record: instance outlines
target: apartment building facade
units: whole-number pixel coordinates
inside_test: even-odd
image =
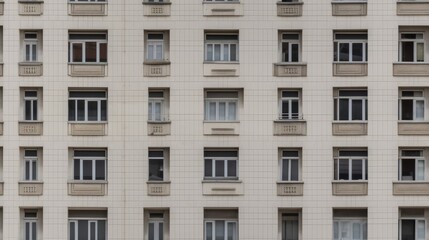
[[[309,0],[127,0],[5,1],[0,3],[0,239],[51,240],[162,240],[166,239],[243,240],[255,239],[284,240],[353,240],[376,239],[429,240],[429,120],[429,2],[421,0],[333,1]]]

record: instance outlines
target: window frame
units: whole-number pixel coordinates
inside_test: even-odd
[[[279,120],[284,120],[288,121],[301,120],[303,119],[302,110],[302,94],[301,89],[280,89],[279,92]],[[297,101],[298,109],[298,115],[294,117],[293,109],[292,105],[293,101]],[[299,97],[283,97],[283,92],[296,92],[298,96]],[[288,115],[286,116],[282,116],[284,115],[283,106],[283,102],[284,102],[287,101],[288,103]]]
[[[27,182],[33,182],[38,181],[39,177],[39,151],[38,149],[23,149],[24,153],[23,162],[24,160],[24,172],[23,176],[24,176],[23,180]],[[27,156],[26,152],[28,151],[36,151],[36,156]],[[28,168],[28,179],[27,176],[27,166]],[[35,176],[32,175],[36,174],[35,175]],[[27,164],[28,162],[28,166]],[[35,170],[34,168],[35,166]]]
[[[23,220],[24,226],[24,239],[28,239],[26,238],[27,234],[27,230],[29,231],[28,236],[29,236],[29,240],[33,240],[37,240],[38,236],[38,215],[39,215],[37,210],[24,210],[24,216]],[[26,217],[26,214],[27,212],[36,213],[36,217]],[[34,239],[33,238],[34,235],[37,237]],[[27,229],[27,225],[28,223],[28,227]],[[35,233],[33,232],[34,230],[35,232]]]
[[[204,61],[208,63],[218,62],[231,63],[239,63],[239,33],[237,32],[205,32],[204,35]],[[207,40],[207,35],[216,35],[220,36],[225,35],[237,36],[237,40]],[[220,60],[215,60],[215,45],[220,45]],[[234,45],[234,43],[236,47],[235,52],[236,60],[231,60],[231,45]],[[209,45],[213,45],[213,55],[209,60],[209,52],[208,54]],[[225,47],[223,47],[227,44],[228,46],[228,59],[224,59],[225,55]]]
[[[425,54],[425,32],[417,32],[409,31],[411,32],[405,31],[400,31],[399,34],[399,62],[408,63],[424,63],[426,59]],[[403,57],[402,44],[405,42],[413,42],[413,61],[403,61],[402,58]],[[424,44],[423,45],[423,61],[418,61],[417,58],[417,45],[420,43]],[[419,35],[417,34],[422,34],[422,38],[420,39],[404,39],[402,38],[402,34],[414,34]],[[413,2],[417,2],[419,1],[415,1]]]
[[[145,48],[146,48],[145,61],[152,62],[154,62],[165,61],[166,55],[166,39],[168,35],[165,31],[147,31],[149,32],[145,32],[145,37],[146,41]],[[150,54],[149,47],[152,43],[153,45],[154,46],[161,45],[161,55],[160,59],[156,58],[156,50],[155,46],[152,53],[155,58],[151,59],[149,58]],[[149,39],[149,35],[151,35],[152,34],[161,34],[163,38],[161,39],[163,40],[155,39]],[[152,2],[155,3],[159,3],[157,2]]]
[[[280,210],[279,214],[280,214],[281,234],[281,239],[285,239],[286,235],[286,229],[285,227],[286,221],[290,221],[292,220],[297,222],[298,238],[295,240],[301,240],[301,224],[302,226],[301,217],[301,210],[299,211],[290,211]],[[292,216],[285,216],[288,215],[294,215]]]
[[[148,182],[164,182],[168,181],[169,176],[168,173],[169,168],[168,159],[169,152],[168,149],[162,149],[154,148],[150,148],[148,151]],[[158,180],[150,179],[150,161],[153,160],[157,160],[162,161],[162,171],[163,176],[161,180]],[[160,157],[156,157],[150,156],[150,152],[153,152],[162,152],[164,156]]]
[[[228,224],[231,223],[235,224],[235,230],[236,234],[233,236],[233,240],[238,240],[238,220],[233,219],[215,218],[205,218],[204,221],[204,240],[207,240],[207,234],[208,229],[207,224],[212,224],[212,234],[211,239],[217,239],[215,235],[216,231],[216,221],[223,221],[224,223],[224,239],[222,240],[227,240],[228,234]]]
[[[302,43],[302,32],[298,31],[280,31],[279,47],[280,51],[280,62],[283,63],[297,63],[302,62],[301,56],[302,54],[302,46],[301,41]],[[298,47],[298,61],[292,61],[292,45],[297,43]],[[288,43],[288,51],[287,62],[286,59],[286,55],[284,59],[283,57],[283,43]],[[298,39],[283,39],[283,35],[287,35],[285,34],[296,34],[298,35]]]
[[[147,239],[149,240],[161,240],[159,236],[160,229],[160,225],[162,222],[162,228],[163,236],[165,235],[166,229],[166,225],[165,227],[166,222],[165,217],[165,213],[163,212],[154,212],[152,211],[148,213],[148,219],[147,226],[148,230],[147,233],[148,235]],[[153,224],[154,224],[154,238],[152,239],[150,237],[150,225]],[[155,213],[162,214],[162,218],[151,218],[151,214],[152,214]]]
[[[68,63],[71,64],[107,64],[108,62],[108,33],[107,31],[103,32],[97,32],[99,31],[95,32],[70,32],[68,33],[69,53],[69,59]],[[86,59],[86,46],[88,42],[95,42],[96,44],[96,61],[94,62],[87,62]],[[88,35],[92,34],[105,35],[105,39],[70,39],[70,35],[86,35],[84,34]],[[76,44],[81,44],[82,46],[81,50],[82,52],[82,61],[78,62],[79,61],[73,61],[73,46]],[[100,45],[102,44],[106,44],[106,62],[100,61]]]
[[[427,234],[426,232],[427,230],[426,222],[427,222],[425,218],[423,217],[400,217],[399,224],[399,240],[402,240],[402,221],[405,220],[414,220],[415,222],[415,236],[416,236],[415,240],[424,240],[426,239],[421,239],[417,238],[418,234],[417,230],[418,228],[418,224],[416,224],[420,221],[422,221],[424,222],[425,230],[425,238]]]
[[[239,107],[240,91],[238,90],[205,90],[204,105],[205,106],[204,111],[205,112],[204,116],[204,121],[209,122],[238,122],[239,120]],[[208,92],[227,93],[237,93],[237,98],[223,97],[215,97],[217,98],[208,97]],[[225,119],[223,120],[219,119],[220,114],[219,105],[221,103],[225,103]],[[229,119],[229,112],[230,104],[235,104],[235,114],[234,119]],[[216,109],[215,116],[216,114],[215,119],[211,119],[210,116],[210,105],[211,103],[215,103],[215,111]]]
[[[69,122],[80,123],[104,123],[108,121],[108,94],[107,90],[69,90],[68,95],[68,120]],[[78,93],[87,92],[103,92],[105,95],[105,97],[70,97],[71,92],[80,92]],[[88,103],[90,102],[97,102],[97,120],[88,120],[89,112]],[[78,102],[79,100],[84,101],[84,120],[78,120],[78,116],[79,110]],[[70,120],[70,101],[74,101],[74,120]],[[105,116],[106,120],[102,120],[103,115],[102,114],[102,101],[106,102]]]
[[[79,230],[78,225],[79,225],[79,221],[88,221],[88,239],[91,239],[91,223],[95,223],[95,228],[96,226],[95,232],[95,236],[96,240],[98,240],[98,222],[101,221],[105,221],[105,239],[107,240],[108,238],[108,225],[107,218],[93,218],[89,217],[85,218],[81,217],[74,217],[70,218],[69,216],[68,221],[68,240],[79,240],[78,237]],[[70,239],[71,227],[71,223],[74,223],[75,237],[75,239]]]
[[[280,149],[280,177],[279,181],[282,182],[297,182],[301,181],[301,155],[301,149]],[[291,161],[297,161],[297,171],[296,176],[297,174],[297,180],[290,180],[292,179],[291,174],[293,170],[292,169],[292,165]],[[288,163],[288,168],[287,179],[283,179],[284,160],[289,160]],[[297,157],[293,156],[282,156],[284,155],[283,153],[286,152],[297,152]]]
[[[368,32],[351,32],[337,31],[339,32],[334,31],[334,39],[333,43],[334,47],[334,62],[337,63],[367,63],[368,61]],[[362,44],[362,61],[354,61],[353,58],[353,44]],[[341,61],[340,54],[340,44],[348,44],[349,46],[348,61]],[[362,39],[337,39],[336,36],[338,34],[349,35],[360,34],[365,35],[367,36],[366,40]]]
[[[68,0],[70,4],[71,3],[76,3],[93,4],[106,3],[109,1],[107,0]]]
[[[234,149],[204,149],[204,153],[207,151],[228,152],[236,152],[237,157],[229,157],[215,156],[217,157],[204,156],[204,180],[230,180],[235,181],[239,179],[239,151]],[[230,161],[235,161],[235,166],[236,170],[235,172],[235,176],[228,176],[228,162]],[[223,167],[223,176],[216,176],[216,162],[223,162],[224,166]],[[207,160],[211,160],[211,174],[210,176],[206,176],[206,164]]]
[[[34,122],[39,120],[39,91],[36,89],[25,89],[24,91],[23,89],[24,100],[23,98],[24,104],[24,121]],[[26,113],[27,102],[29,102],[30,106],[30,119],[27,119],[27,111]],[[26,94],[28,92],[34,92],[36,93],[36,97],[27,97]],[[34,112],[34,109],[36,109],[36,115]]]
[[[165,122],[169,120],[168,107],[168,100],[167,95],[168,97],[168,91],[163,89],[149,89],[148,94],[148,121],[151,122]],[[163,96],[161,97],[150,97],[150,93],[161,92],[162,92]],[[156,104],[160,104],[160,114],[159,119],[157,119],[158,117],[156,113]]]
[[[341,228],[341,223],[348,222],[350,222],[351,227],[349,229],[350,236],[353,237],[353,224],[357,223],[360,224],[360,233],[361,239],[358,240],[367,240],[368,236],[367,235],[365,239],[364,232],[364,227],[362,226],[366,226],[366,231],[368,235],[368,222],[367,218],[355,217],[334,217],[333,220],[333,226],[332,224],[333,230],[333,240],[339,240],[343,239],[341,237],[337,238],[335,238],[335,225],[337,222],[338,230],[338,237],[343,232]]]
[[[23,38],[24,54],[24,62],[38,62],[39,55],[38,50],[39,52],[39,33],[36,31],[23,31],[24,39]],[[36,38],[26,38],[26,34],[35,34],[36,36]],[[27,46],[29,46],[29,53],[27,54]],[[29,56],[29,59],[27,59],[27,55]],[[35,52],[35,57],[34,55]]]
[[[350,89],[344,88],[346,89],[335,89],[336,94],[334,96],[334,122],[361,122],[365,123],[368,122],[368,90],[366,89]],[[362,118],[364,119],[353,120],[353,106],[352,108],[353,101],[357,101],[355,100],[361,100],[362,102]],[[348,101],[348,120],[340,120],[340,100],[342,99],[347,99]],[[341,96],[341,91],[364,91],[366,92],[366,96]]]
[[[337,150],[338,154],[339,155],[334,157],[334,181],[368,181],[368,150],[366,149],[339,149]],[[340,160],[348,160],[348,179],[340,179]],[[362,178],[360,179],[353,179],[353,161],[361,161],[362,170],[361,174],[360,174]],[[341,154],[342,151],[352,151],[350,152],[357,151],[364,151],[366,152],[366,156],[348,155],[346,156]]]
[[[72,177],[73,181],[89,181],[93,182],[102,181],[107,181],[108,177],[107,175],[108,171],[108,159],[107,150],[105,149],[73,149],[72,162]],[[104,157],[100,156],[85,156],[87,157],[80,156],[75,156],[75,151],[83,151],[81,152],[89,151],[87,152],[94,151],[102,151],[106,152]],[[105,161],[104,162],[104,179],[95,179],[97,178],[96,173],[97,168],[96,167],[96,162],[101,160]],[[92,170],[91,173],[91,178],[93,179],[82,179],[84,178],[83,169],[84,171],[84,166],[83,162],[85,161],[90,161]],[[79,179],[75,179],[75,161],[79,159]]]
[[[411,122],[425,121],[426,109],[425,91],[423,90],[410,90],[402,89],[404,90],[400,90],[399,101],[399,121],[413,121]],[[403,120],[402,118],[403,104],[402,100],[413,100],[413,119],[411,120]],[[419,101],[423,101],[423,119],[418,119],[417,116],[417,102]],[[417,97],[413,96],[411,97],[407,96],[403,96],[403,92],[412,92],[416,93],[417,92],[421,92],[421,97]]]
[[[399,169],[399,181],[405,181],[420,182],[424,182],[426,179],[426,160],[424,154],[424,149],[402,149],[400,150],[399,165],[398,163]],[[403,177],[404,177],[402,171],[403,166],[402,165],[404,160],[414,160],[414,169],[415,167],[414,176],[415,180],[404,180]],[[404,151],[418,151],[420,152],[420,156],[405,156],[403,155]],[[423,163],[423,179],[417,179],[418,177],[419,167],[418,162],[419,162],[422,161]]]

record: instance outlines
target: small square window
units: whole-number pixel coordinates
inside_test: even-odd
[[[94,240],[107,240],[107,210],[69,210],[69,240],[93,239]],[[91,236],[91,238],[88,237]]]
[[[334,180],[345,180],[349,181],[360,180],[368,180],[368,153],[366,149],[334,149],[334,156],[338,156],[334,158]]]
[[[218,32],[205,32],[205,62],[239,62],[239,37],[238,32],[224,32],[226,33]]]
[[[73,165],[72,163],[73,170],[73,179],[80,181],[85,180],[94,181],[98,180],[105,181],[107,180],[107,151],[103,149],[95,149],[91,150],[81,149],[83,150],[77,149],[73,149]]]
[[[22,62],[41,62],[42,48],[42,42],[43,44],[42,35],[42,30],[21,30],[21,36]]]
[[[367,240],[367,209],[333,209],[333,230],[334,240],[350,239],[357,240]]]
[[[149,89],[148,110],[148,121],[159,122],[164,122],[169,120],[169,90],[167,89]]]
[[[301,99],[301,90],[299,89],[281,89],[283,90],[279,90],[279,112],[280,110],[279,119],[282,120],[298,120],[303,119],[301,109],[302,102]]]
[[[280,49],[281,55],[280,62],[287,63],[296,62],[300,62],[301,60],[301,35],[302,35],[300,31],[281,31],[279,32],[280,38]]]
[[[367,89],[334,89],[334,121],[362,121],[364,122],[368,120],[367,116],[368,114]]]
[[[146,52],[145,56],[145,60],[148,61],[168,61],[169,57],[169,31],[158,31],[152,30],[150,31],[145,31],[145,42],[146,40],[145,49]]]
[[[23,180],[26,181],[40,181],[41,179],[40,175],[42,170],[41,171],[42,161],[41,157],[42,155],[42,151],[41,149],[33,148],[26,148],[22,149],[24,155],[23,158],[23,169],[24,171],[23,176]]]
[[[69,121],[84,122],[86,121],[91,122],[96,122],[107,121],[107,92],[98,90],[70,90],[69,93]]]
[[[280,149],[280,170],[281,168],[280,174],[281,172],[280,180],[283,181],[300,181],[301,175],[301,150],[299,149]]]
[[[334,62],[367,62],[368,50],[368,37],[367,32],[334,32]]]
[[[145,239],[152,240],[162,240],[166,238],[163,236],[168,236],[169,232],[169,211],[168,209],[162,210],[164,209],[158,210],[146,209],[144,210],[145,220]]]
[[[107,63],[107,32],[69,32],[69,63]]]
[[[212,239],[221,240],[238,240],[238,210],[228,209],[204,209],[204,240],[214,240]]]
[[[223,180],[238,180],[238,150],[234,149],[204,149],[204,179]]]

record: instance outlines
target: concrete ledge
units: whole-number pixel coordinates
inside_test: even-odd
[[[170,16],[171,14],[171,2],[164,2],[160,3],[150,2],[143,2],[144,8],[143,15],[146,16]]]
[[[4,15],[4,1],[0,1],[0,15]]]
[[[27,181],[29,182],[20,182],[18,183],[19,187],[19,195],[28,196],[35,196],[42,195],[43,193],[43,182],[33,182]]]
[[[212,76],[216,77],[217,76],[223,76],[236,77],[240,75],[240,67],[239,63],[213,63],[207,62],[205,63],[204,64],[204,76],[210,77]]]
[[[333,76],[367,76],[368,74],[368,64],[366,63],[343,63],[335,62],[337,63],[333,63]]]
[[[356,122],[358,123],[350,122],[333,122],[332,125],[332,134],[335,136],[340,136],[361,135],[367,135],[368,129],[367,131],[368,126],[368,123],[364,122]]]
[[[69,123],[69,134],[73,136],[102,136],[107,135],[107,123],[92,123],[84,122],[86,123],[72,122],[74,123]]]
[[[396,182],[393,182],[393,195],[429,195],[429,182],[409,181],[400,181]]]
[[[43,74],[43,63],[41,62],[21,62],[17,65],[19,65],[19,76],[42,76]]]
[[[203,2],[203,15],[206,16],[242,16],[244,11],[243,5],[239,2]]]
[[[302,16],[303,6],[303,2],[277,2],[277,16],[289,17]]]
[[[398,122],[398,135],[429,135],[429,122]]]
[[[81,64],[69,63],[68,66],[68,72],[69,76],[76,77],[103,77],[107,76],[107,64]]]
[[[160,61],[158,62],[144,62],[143,66],[144,74],[145,77],[161,77],[170,76],[170,62],[168,61]]]
[[[277,195],[280,196],[302,196],[303,194],[303,187],[304,183],[302,182],[277,182]]]
[[[240,122],[205,122],[204,121],[203,126],[204,132],[203,130],[204,135],[239,135],[240,131]]]
[[[202,183],[203,195],[220,196],[229,196],[244,195],[244,184],[240,181],[220,181],[212,180],[214,181],[203,180]]]
[[[101,3],[102,2],[94,3],[88,2],[90,3],[69,2],[68,5],[68,14],[74,16],[106,16],[107,14],[107,2]]]
[[[363,2],[332,2],[332,15],[335,16],[366,16],[367,14],[367,2],[361,1]]]
[[[42,135],[43,133],[43,122],[27,122],[23,121],[18,123],[19,135]]]
[[[333,181],[332,184],[332,194],[338,196],[359,196],[368,195],[368,182],[366,181]]]
[[[274,128],[274,132],[273,134],[278,136],[285,135],[306,135],[306,121],[302,120],[276,120],[275,122],[274,120],[274,125],[273,130]]]
[[[171,183],[169,182],[147,182],[147,194],[150,196],[169,196],[170,194]]]
[[[153,136],[163,136],[170,135],[171,133],[171,123],[170,121],[166,121],[164,122],[148,122],[148,135]]]
[[[429,15],[429,1],[414,1],[416,2],[410,1],[397,1],[397,15]]]
[[[396,76],[429,76],[429,63],[404,63],[400,62],[402,63],[393,63],[393,75]]]
[[[274,74],[272,75],[279,77],[303,77],[307,76],[307,63],[274,63]]]
[[[75,182],[69,182],[68,185],[68,195],[77,196],[102,196],[107,195],[107,182],[105,181],[77,181]]]
[[[42,15],[43,13],[43,1],[24,1],[20,0],[22,1],[18,1],[19,5],[19,15],[28,15],[33,16]]]

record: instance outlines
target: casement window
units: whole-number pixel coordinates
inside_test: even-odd
[[[280,95],[281,93],[280,102],[280,114],[279,119],[282,120],[291,120],[302,119],[302,116],[300,108],[301,102],[301,94],[299,90],[281,90]]]
[[[400,223],[400,240],[426,240],[426,220],[423,218],[401,218]]]
[[[425,49],[424,38],[424,33],[420,32],[421,33],[405,32],[400,32],[400,40],[399,56],[400,62],[423,62],[425,61],[424,56]]]
[[[359,219],[347,218],[341,219],[334,219],[333,225],[334,231],[333,229],[334,240],[367,240],[367,220],[365,219]]]
[[[168,175],[168,150],[164,149],[149,149],[148,157],[149,161],[149,181],[164,181],[168,178],[167,173]]]
[[[37,121],[38,119],[38,94],[37,90],[27,90],[29,91],[24,91],[24,119],[27,121]]]
[[[38,230],[37,232],[38,224],[38,211],[36,210],[24,210],[24,239],[27,240],[37,240]]]
[[[69,63],[107,63],[107,32],[70,32],[69,35]]]
[[[147,33],[146,34],[146,42],[147,40],[146,49],[147,53],[146,56],[146,60],[151,61],[160,61],[165,59],[164,55],[165,49],[166,39],[164,39],[168,36],[163,32],[149,32]]]
[[[24,152],[24,180],[27,181],[37,181],[38,179],[38,154],[37,150],[33,149],[25,149]]]
[[[165,225],[164,218],[164,213],[162,212],[157,213],[153,212],[154,213],[149,213],[148,232],[148,240],[163,240],[164,238],[164,223]]]
[[[283,213],[282,216],[282,240],[299,240],[299,231],[300,233],[299,226],[299,213]]]
[[[157,122],[168,121],[169,118],[168,113],[168,98],[169,92],[166,90],[149,90],[148,111],[148,121],[153,121]]]
[[[204,240],[238,240],[238,210],[210,210],[206,209],[204,212]]]
[[[338,150],[338,156],[334,160],[334,180],[368,180],[368,154],[366,150]]]
[[[98,121],[107,121],[107,91],[69,91],[69,121],[89,121],[93,122]]]
[[[107,154],[105,150],[74,150],[73,155],[74,153],[73,160],[73,180],[107,180]]]
[[[210,62],[236,62],[240,59],[238,57],[239,49],[239,38],[238,33],[205,33],[205,61]]]
[[[34,62],[38,61],[38,34],[40,33],[36,32],[24,32],[24,38],[25,58],[25,62]]]
[[[234,121],[238,120],[238,98],[239,94],[238,91],[205,91],[205,120],[210,121]]]
[[[419,121],[423,121],[425,118],[425,106],[424,91],[422,90],[418,91],[408,90],[402,90],[401,92],[400,90],[399,107],[399,120]]]
[[[400,150],[399,169],[399,179],[402,181],[425,181],[425,159],[423,155],[423,150]]]
[[[282,150],[281,153],[281,181],[299,181],[300,177],[299,175],[300,163],[300,152],[297,150]]]
[[[99,210],[69,210],[69,240],[107,240],[107,211]]]
[[[367,112],[368,108],[367,97],[367,90],[335,90],[334,105],[334,121],[367,121]]]
[[[334,62],[367,62],[368,49],[367,37],[367,33],[342,32],[335,32],[334,35]]]
[[[280,33],[281,39],[281,62],[300,62],[301,56],[300,57],[301,51],[301,33],[297,32],[282,32]]]
[[[214,179],[212,180],[221,179],[219,180],[226,179],[234,180],[238,179],[238,150],[217,150],[215,149],[211,150],[209,149],[204,151],[204,178],[207,179]]]

